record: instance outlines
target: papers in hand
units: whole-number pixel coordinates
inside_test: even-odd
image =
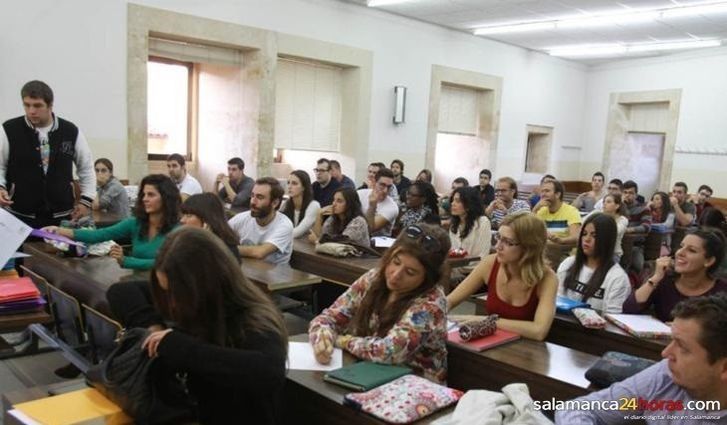
[[[372,239],[374,247],[387,248],[391,247],[396,239],[394,238],[383,236],[376,236],[372,238]]]
[[[288,349],[289,369],[296,370],[331,371],[342,367],[342,350],[339,348],[334,348],[330,363],[326,365],[318,363],[315,357],[312,345],[307,342],[294,342],[290,341]]]

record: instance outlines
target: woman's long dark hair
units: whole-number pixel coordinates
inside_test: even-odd
[[[335,214],[330,216],[332,221],[331,230],[336,234],[342,234],[348,224],[357,216],[363,216],[361,204],[356,190],[348,187],[341,187],[334,192],[334,197],[336,193],[341,193],[346,203],[346,209],[343,221]]]
[[[668,216],[672,211],[672,206],[670,200],[669,195],[664,192],[658,191],[660,192],[656,192],[652,195],[652,199],[655,197],[659,197],[662,204],[661,208],[661,212],[658,223],[663,223],[667,220]]]
[[[238,245],[239,238],[235,231],[231,228],[226,220],[223,203],[217,195],[212,193],[206,192],[206,193],[191,195],[181,206],[181,214],[192,214],[200,218],[201,221],[208,226],[211,231],[223,241],[226,245]]]
[[[426,182],[420,181],[414,181],[411,185],[412,187],[416,187],[418,191],[422,196],[424,200],[423,205],[428,207],[434,215],[438,215],[438,198],[435,190],[432,184]]]
[[[161,196],[162,204],[162,223],[159,231],[162,235],[169,233],[179,221],[179,215],[181,199],[179,190],[174,182],[167,175],[159,174],[151,174],[143,178],[139,186],[139,190],[134,210],[134,215],[140,224],[140,230],[139,235],[141,239],[148,240],[149,224],[149,217],[145,210],[143,202],[143,198],[144,186],[149,185],[154,186]]]
[[[462,239],[467,237],[480,217],[484,215],[484,208],[478,188],[474,187],[460,187],[455,189],[450,197],[450,206],[452,202],[455,194],[459,194],[462,203],[466,214],[466,219],[463,224],[460,217],[452,215],[450,222],[450,231]],[[460,230],[460,226],[464,227]]]
[[[296,176],[300,181],[303,189],[302,196],[302,201],[299,216],[302,218],[305,214],[306,209],[313,199],[313,194],[311,181],[308,173],[302,170],[295,170],[290,173]],[[294,216],[295,206],[291,197],[285,203],[281,212],[289,218],[292,223],[294,223]]]
[[[351,320],[350,331],[355,336],[374,336],[383,337],[409,307],[413,301],[433,288],[438,285],[443,286],[449,279],[449,269],[446,259],[451,246],[448,235],[441,227],[424,224],[415,225],[422,230],[422,236],[413,238],[407,233],[407,229],[403,229],[393,245],[380,260],[378,271],[373,278],[369,289]],[[409,293],[399,298],[388,306],[390,291],[386,285],[385,270],[394,257],[402,253],[409,254],[418,260],[425,270],[424,281]],[[374,314],[378,316],[379,322],[378,328],[372,329],[369,323],[370,319]],[[431,239],[426,242],[425,238]]]
[[[287,333],[282,316],[268,296],[245,277],[239,264],[221,240],[205,230],[196,228],[183,228],[169,234],[159,251],[151,275],[152,294],[155,305],[165,318],[172,320],[182,329],[208,343],[224,347],[242,347],[249,332],[277,334],[282,345],[287,348]],[[162,289],[157,276],[158,272],[163,273],[168,281],[167,290]]]
[[[582,296],[582,301],[586,301],[594,295],[602,285],[605,278],[608,272],[615,263],[614,258],[615,245],[617,237],[617,228],[615,220],[609,215],[601,213],[597,213],[588,217],[583,224],[579,238],[576,252],[575,261],[568,271],[565,279],[564,286],[568,289],[575,290],[578,283],[577,279],[579,274],[587,259],[582,247],[582,238],[585,233],[587,225],[593,223],[596,235],[593,255],[599,260],[599,265],[592,275]]]

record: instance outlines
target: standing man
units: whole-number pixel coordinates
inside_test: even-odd
[[[277,211],[282,201],[284,190],[278,181],[271,177],[257,179],[253,187],[249,211],[238,214],[228,221],[231,228],[239,235],[240,241],[238,248],[241,257],[260,259],[273,264],[283,264],[289,262],[293,247],[293,226],[291,221],[283,214]]]
[[[332,178],[336,180],[340,183],[342,187],[347,187],[352,189],[356,189],[355,182],[347,176],[342,173],[340,162],[336,160],[330,160],[331,174]]]
[[[515,180],[510,177],[502,177],[496,181],[495,200],[484,210],[490,219],[493,229],[497,229],[502,221],[506,216],[520,212],[530,212],[530,207],[527,202],[517,198],[517,184]]]
[[[246,211],[250,208],[250,201],[252,189],[254,182],[252,178],[244,174],[245,163],[240,157],[234,157],[227,161],[227,175],[220,173],[215,180],[214,189],[218,192],[218,196],[226,203],[230,204],[231,207],[239,210]]]
[[[411,184],[411,180],[403,175],[404,169],[404,164],[400,159],[395,159],[390,163],[391,170],[394,176],[394,183],[398,193],[401,202],[403,205],[406,201],[406,192]]]
[[[20,89],[25,115],[4,122],[0,134],[0,205],[30,226],[36,228],[59,224],[60,220],[89,215],[96,193],[96,184],[92,155],[84,135],[76,125],[53,114],[53,90],[42,81],[33,80],[27,83]],[[81,198],[77,204],[74,198],[73,169],[74,163],[80,182]]]
[[[696,215],[696,210],[694,204],[688,202],[688,191],[686,183],[682,182],[676,182],[673,187],[670,201],[675,213],[676,221],[678,225],[686,227],[694,223]]]
[[[572,202],[572,206],[583,212],[591,212],[594,208],[595,204],[605,195],[603,189],[605,178],[601,172],[597,172],[593,174],[591,183],[592,189],[591,191],[582,193]]]
[[[325,158],[320,158],[317,162],[317,166],[314,170],[316,180],[312,185],[313,196],[316,201],[318,201],[321,207],[331,205],[333,201],[333,194],[340,186],[338,180],[332,178],[331,169],[331,164],[329,160]]]
[[[170,178],[176,183],[181,195],[182,202],[184,202],[189,196],[202,193],[203,191],[199,182],[192,176],[187,173],[185,162],[185,158],[179,154],[175,153],[167,156],[167,167]]]
[[[362,211],[368,223],[370,236],[391,236],[393,226],[399,213],[398,207],[388,194],[390,189],[393,185],[393,173],[388,169],[383,167],[378,170],[375,177],[376,182],[373,189],[361,189],[357,191],[362,207]]]

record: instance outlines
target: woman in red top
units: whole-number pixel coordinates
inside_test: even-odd
[[[544,340],[548,333],[555,314],[555,301],[557,290],[557,279],[555,274],[545,263],[543,255],[546,244],[546,228],[544,222],[531,213],[507,215],[500,226],[497,238],[496,253],[485,257],[473,271],[447,298],[449,311],[480,289],[483,284],[488,285],[488,296],[486,306],[488,314],[499,314],[498,328],[515,332],[526,338],[537,340]]]

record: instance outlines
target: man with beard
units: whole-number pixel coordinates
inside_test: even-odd
[[[241,257],[261,259],[274,264],[281,264],[289,262],[293,245],[293,226],[290,220],[283,214],[277,211],[282,201],[284,190],[278,181],[271,177],[257,179],[253,187],[250,205],[250,210],[239,214],[230,219],[228,223],[239,236],[240,244],[238,248]]]
[[[594,408],[556,411],[555,424],[627,424],[634,423],[632,416],[643,417],[647,424],[723,424],[727,416],[727,319],[727,296],[720,294],[707,297],[691,297],[677,305],[673,311],[672,341],[662,352],[663,360],[637,374],[600,391],[578,398],[573,402],[601,406],[618,407],[612,410]]]

